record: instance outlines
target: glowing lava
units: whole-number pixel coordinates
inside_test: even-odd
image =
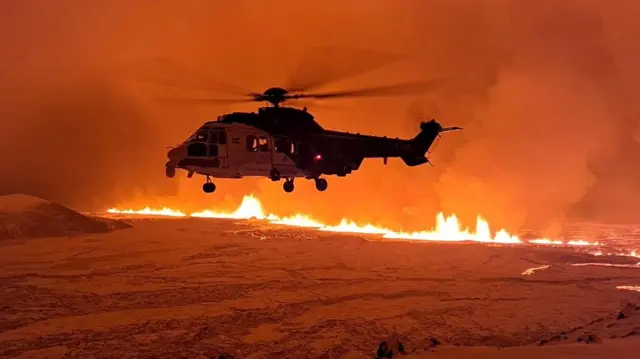
[[[524,242],[519,238],[502,229],[492,234],[488,222],[478,215],[474,232],[462,227],[455,215],[446,216],[440,212],[437,216],[435,229],[413,232],[396,231],[371,224],[360,224],[344,218],[338,225],[327,225],[306,215],[298,214],[288,217],[284,217],[265,213],[261,203],[255,196],[251,195],[244,197],[240,206],[234,212],[225,212],[206,210],[192,213],[188,215],[182,212],[168,208],[164,208],[157,210],[148,207],[141,210],[127,209],[123,210],[112,208],[106,212],[114,214],[164,216],[179,217],[213,218],[226,219],[253,219],[264,220],[274,224],[290,226],[314,228],[322,231],[346,233],[353,233],[379,235],[385,238],[396,239],[459,242],[468,241],[486,243],[519,244]],[[542,245],[558,245],[589,246],[598,245],[598,243],[592,243],[582,240],[575,240],[566,242],[542,238],[527,241],[528,243]]]
[[[187,215],[180,211],[179,211],[164,207],[161,209],[152,209],[148,207],[143,208],[145,209],[137,210],[128,209],[122,210],[118,210],[113,208],[106,211],[109,213],[116,214],[129,214],[142,215],[161,216],[180,217],[184,217]]]
[[[638,285],[628,285],[626,286],[617,286],[616,288],[621,290],[625,290],[634,291],[640,292],[640,286]]]
[[[317,228],[325,227],[324,225],[310,218],[310,217],[299,214],[291,217],[280,217],[272,214],[266,215],[259,200],[251,195],[249,196],[245,196],[239,208],[235,211],[231,213],[218,212],[207,210],[200,212],[195,212],[190,215],[191,217],[202,218],[235,219],[254,219],[267,220],[272,223],[291,226]]]

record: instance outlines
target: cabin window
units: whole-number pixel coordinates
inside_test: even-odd
[[[250,135],[246,137],[246,149],[251,152],[256,152],[258,149],[258,140],[256,136]]]
[[[212,144],[208,146],[209,150],[209,156],[212,157],[217,157],[219,156],[218,147],[217,145]]]
[[[187,148],[187,156],[196,157],[202,157],[207,156],[207,147],[205,144],[201,143],[191,143]]]
[[[258,147],[259,151],[264,152],[268,152],[269,150],[269,142],[267,138],[261,136],[258,141]]]
[[[275,151],[278,152],[282,153],[293,154],[295,151],[295,147],[294,142],[290,139],[283,138],[279,138],[275,140]]]
[[[227,140],[226,133],[223,129],[222,131],[218,132],[218,143],[222,145],[226,145],[227,144]]]

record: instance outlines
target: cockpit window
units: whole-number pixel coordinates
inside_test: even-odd
[[[196,133],[189,138],[189,141],[200,141],[207,142],[209,137],[209,132],[206,130],[201,130]]]
[[[218,143],[218,132],[214,132],[216,131],[212,132],[211,131],[209,138],[209,143]]]
[[[188,145],[187,150],[187,156],[192,157],[202,157],[207,156],[207,147],[205,144],[201,143],[193,143]]]

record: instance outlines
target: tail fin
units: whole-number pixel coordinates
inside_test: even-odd
[[[415,166],[427,163],[430,163],[426,155],[429,150],[441,132],[460,130],[460,127],[454,127],[444,128],[433,119],[427,122],[422,122],[420,126],[421,132],[411,140],[411,151],[405,155],[400,156],[407,166]]]

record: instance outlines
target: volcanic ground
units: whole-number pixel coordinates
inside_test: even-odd
[[[400,241],[272,225],[261,221],[184,218],[156,219],[125,219],[132,227],[104,233],[42,238],[12,238],[0,242],[0,358],[210,358],[225,352],[240,358],[373,358],[379,342],[397,334],[410,356],[472,358],[602,357],[635,358],[640,344],[640,312],[631,303],[640,303],[638,257],[598,256],[565,247]],[[621,319],[618,312],[629,304]],[[434,347],[432,337],[442,344]]]

